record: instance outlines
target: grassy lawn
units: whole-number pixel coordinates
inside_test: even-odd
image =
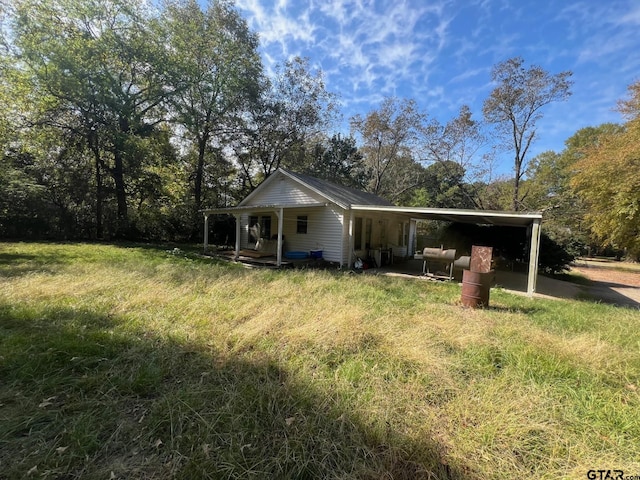
[[[335,272],[252,270],[158,247],[75,244],[0,243],[0,478],[128,479],[213,478],[261,479],[266,478],[447,479],[586,478],[588,469],[619,469],[627,475],[640,475],[640,311],[586,302],[529,299],[492,289],[490,309],[471,310],[460,307],[460,285]]]

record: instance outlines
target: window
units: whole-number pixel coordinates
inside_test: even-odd
[[[401,246],[406,246],[407,244],[408,232],[408,224],[406,223],[399,223],[398,226],[398,245]]]
[[[354,238],[354,249],[357,250],[367,249],[371,248],[372,232],[372,219],[368,218],[356,217],[354,220],[354,230],[353,234]]]
[[[305,214],[305,216],[298,216],[297,219],[297,228],[296,233],[299,234],[307,234],[308,222],[308,218]]]
[[[354,250],[362,250],[362,243],[363,219],[360,217],[356,217],[354,224],[354,230],[353,234],[354,240]]]
[[[263,238],[268,239],[271,237],[271,216],[264,216],[260,217],[256,216],[249,216],[249,236],[251,241],[257,242],[259,238]]]
[[[261,219],[261,226],[262,238],[269,239],[271,238],[271,216],[262,216]]]

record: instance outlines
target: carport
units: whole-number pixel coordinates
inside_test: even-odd
[[[409,245],[413,245],[416,231],[416,223],[421,220],[437,220],[461,223],[469,223],[479,225],[518,227],[526,228],[530,246],[527,285],[527,295],[532,298],[536,290],[541,230],[542,212],[528,212],[524,213],[484,210],[451,209],[435,208],[409,207],[360,205],[351,205],[352,218],[357,211],[388,212],[404,215],[411,220]]]

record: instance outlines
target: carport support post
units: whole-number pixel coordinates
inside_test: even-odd
[[[282,262],[282,251],[283,243],[282,239],[283,233],[283,208],[281,208],[275,212],[278,218],[278,225],[277,248],[277,266],[280,267]]]
[[[536,286],[538,270],[538,266],[541,231],[541,219],[535,219],[532,224],[531,229],[531,243],[529,265],[529,270],[527,288],[527,296],[532,297],[536,290]]]
[[[239,257],[240,248],[241,234],[241,216],[239,215],[234,215],[236,224],[236,232],[235,251],[235,255],[234,260],[237,261]]]
[[[205,212],[204,217],[204,253],[206,253],[208,248],[209,232],[208,217],[210,217]]]
[[[413,258],[415,251],[416,253],[417,245],[416,239],[417,235],[417,221],[411,218],[409,226],[409,235],[407,249],[407,255],[411,258]]]

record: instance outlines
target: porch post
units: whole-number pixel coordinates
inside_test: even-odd
[[[538,270],[538,264],[540,243],[541,231],[541,219],[534,219],[531,230],[531,243],[529,263],[529,270],[527,286],[527,296],[532,297],[536,290],[536,286]]]
[[[206,254],[208,247],[209,228],[208,221],[209,216],[206,212],[204,215],[204,243],[203,250]]]
[[[348,237],[349,235],[349,252],[348,257],[349,259],[347,267],[350,268],[355,260],[354,257],[354,245],[355,247],[354,238],[354,211],[350,210],[348,231],[349,230]]]
[[[283,208],[281,208],[275,212],[278,218],[278,226],[277,249],[277,266],[280,267],[282,262],[282,256],[283,238],[282,240],[283,232]]]
[[[239,214],[235,214],[237,215],[234,215],[236,222],[236,234],[235,251],[235,255],[234,260],[238,261],[240,248],[241,234],[241,217]]]

